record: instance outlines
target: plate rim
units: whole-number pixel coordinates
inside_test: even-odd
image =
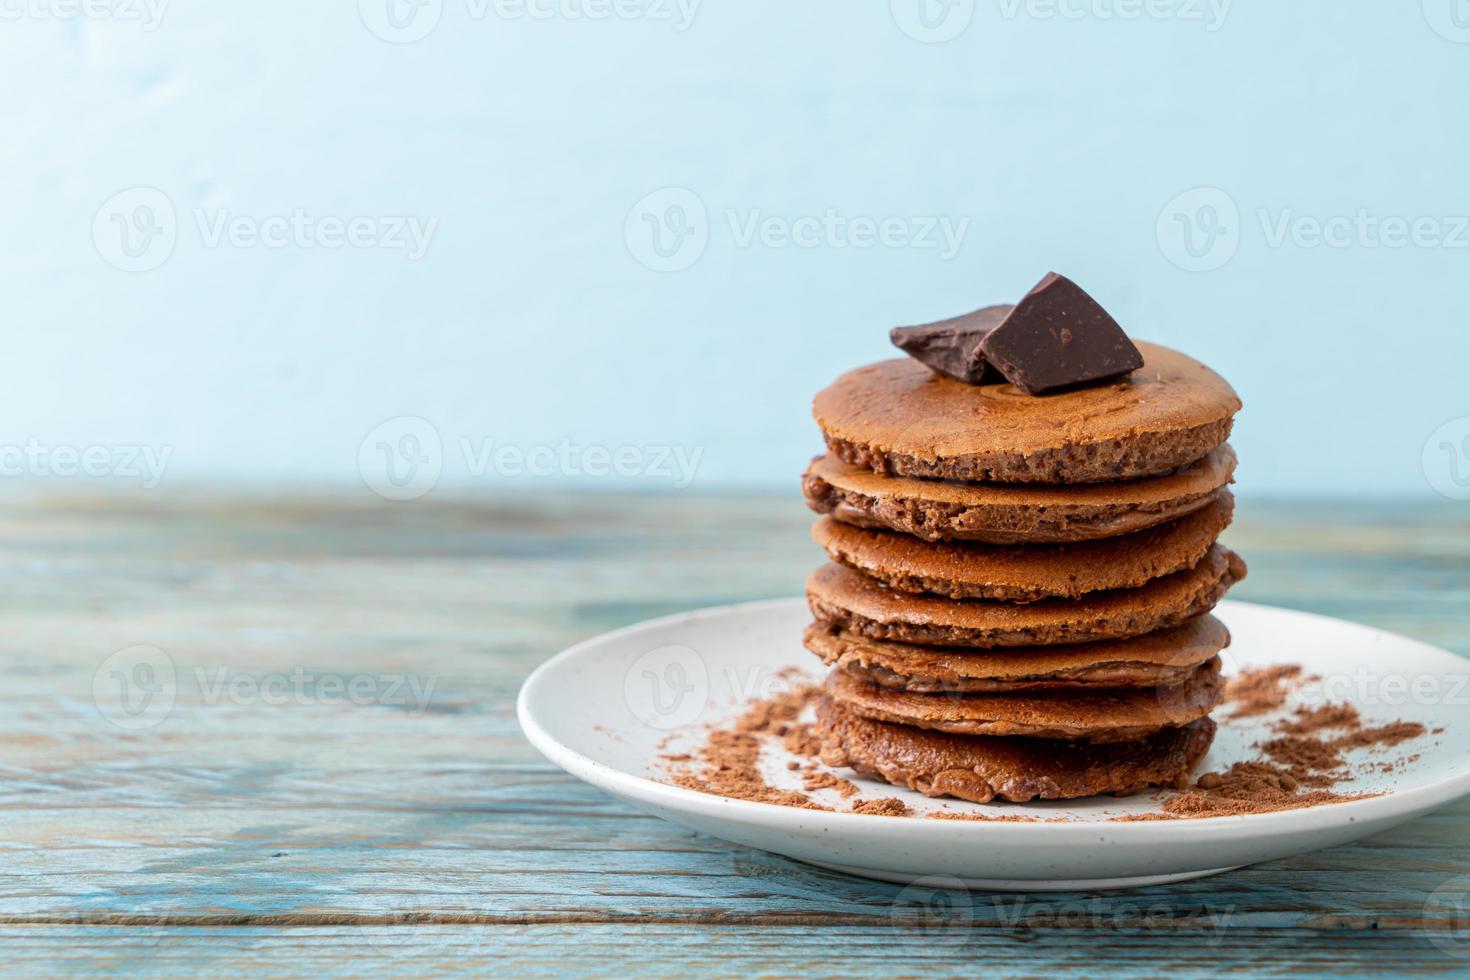
[[[541,663],[522,683],[517,695],[516,714],[522,732],[535,749],[563,771],[606,792],[622,795],[608,784],[627,791],[629,796],[674,809],[699,811],[701,815],[760,823],[829,821],[832,830],[878,829],[886,826],[880,815],[805,809],[703,793],[605,765],[565,745],[540,724],[530,703],[536,686],[560,664],[582,655],[587,649],[631,635],[719,615],[805,604],[805,597],[794,596],[708,606],[655,617],[600,633],[571,645]],[[1417,816],[1470,794],[1470,770],[1423,786],[1372,797],[1312,807],[1262,813],[1138,821],[1103,819],[1047,821],[941,820],[887,817],[907,821],[905,832],[937,839],[974,832],[1020,838],[1044,835],[1054,844],[1060,836],[1085,837],[1097,843],[1096,834],[1105,831],[1125,838],[1155,838],[1159,835],[1190,836],[1208,828],[1230,830],[1232,838],[1244,829],[1283,835],[1323,828],[1322,817],[1337,814],[1331,825],[1355,823],[1359,814],[1375,822]],[[1429,652],[1465,662],[1470,671],[1470,661],[1444,648],[1384,629],[1326,615],[1262,603],[1224,599],[1216,609],[1247,608],[1343,625],[1416,645]]]

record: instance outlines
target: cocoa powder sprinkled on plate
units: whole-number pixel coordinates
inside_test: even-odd
[[[816,758],[821,748],[821,738],[816,731],[815,726],[809,723],[791,724],[788,730],[784,733],[783,744],[786,750],[796,756],[812,759]]]
[[[1360,717],[1356,708],[1350,704],[1335,703],[1309,708],[1305,707],[1298,709],[1293,718],[1276,722],[1272,726],[1273,731],[1286,735],[1304,735],[1332,728],[1350,728],[1360,725]]]
[[[1235,708],[1228,717],[1232,719],[1251,717],[1269,713],[1283,707],[1291,691],[1303,680],[1301,665],[1285,664],[1244,671],[1226,681],[1225,700]]]
[[[1339,793],[1328,788],[1353,778],[1344,750],[1386,748],[1426,733],[1423,724],[1398,720],[1382,726],[1365,727],[1356,708],[1348,703],[1298,707],[1289,718],[1275,722],[1271,729],[1279,736],[1255,745],[1267,758],[1236,763],[1223,772],[1207,772],[1197,779],[1194,788],[1166,799],[1161,812],[1117,818],[1123,820],[1196,818],[1271,812],[1342,802],[1377,795],[1366,793]],[[1291,691],[1306,679],[1296,665],[1280,665],[1241,673],[1227,685],[1226,698],[1237,706],[1229,718],[1252,717],[1282,708]],[[1396,763],[1369,763],[1367,768],[1390,772]]]
[[[1346,735],[1334,740],[1333,744],[1339,748],[1384,747],[1391,747],[1425,734],[1425,726],[1416,722],[1406,722],[1401,720],[1380,726],[1352,730]]]
[[[1281,766],[1300,784],[1317,788],[1325,788],[1350,777],[1345,760],[1332,745],[1318,738],[1309,736],[1285,736],[1261,743],[1258,747],[1274,762]]]
[[[1040,817],[1020,815],[992,815],[945,810],[930,812],[924,815],[929,819],[953,820],[987,822],[1066,822],[1065,819],[1055,819],[1043,821]]]
[[[840,796],[845,799],[857,794],[859,790],[858,786],[850,781],[818,768],[813,766],[803,771],[803,788],[809,792],[824,789],[836,789]]]
[[[1269,730],[1276,736],[1254,745],[1263,757],[1235,763],[1223,771],[1204,773],[1189,787],[1164,798],[1158,811],[1112,818],[1118,821],[1188,819],[1273,812],[1337,803],[1377,795],[1372,793],[1340,793],[1331,788],[1352,778],[1352,769],[1343,753],[1352,749],[1383,749],[1426,734],[1425,726],[1416,722],[1397,721],[1366,727],[1354,705],[1335,703],[1296,708],[1288,717],[1273,722]],[[752,701],[738,718],[724,726],[711,729],[699,751],[665,754],[662,758],[679,770],[671,775],[677,785],[715,795],[814,810],[833,810],[801,792],[770,786],[759,769],[764,743],[776,738],[792,757],[785,769],[800,773],[804,791],[834,790],[844,800],[859,796],[859,785],[826,770],[816,760],[822,741],[813,724],[797,720],[819,691],[818,686],[803,683],[780,695]],[[1227,682],[1225,701],[1235,709],[1226,719],[1251,718],[1283,709],[1292,692],[1311,679],[1296,665],[1276,665],[1244,672]],[[995,815],[946,809],[925,814],[930,819],[1007,822],[1066,822],[1066,818],[1048,819],[1022,813]],[[854,799],[849,812],[909,817],[914,811],[894,796],[874,799]],[[1365,771],[1391,772],[1416,757],[1393,761],[1374,761],[1362,765]],[[782,679],[795,683],[798,673],[788,672]]]
[[[911,808],[898,799],[890,797],[884,798],[858,801],[852,806],[851,812],[863,814],[890,816],[909,816],[912,812]]]
[[[676,785],[706,793],[744,800],[769,803],[807,809],[831,810],[801,793],[771,786],[760,772],[759,763],[764,736],[790,731],[792,724],[817,690],[811,685],[803,685],[773,697],[752,701],[743,714],[727,727],[712,729],[698,753],[699,769],[673,773],[672,778]]]
[[[805,792],[834,789],[844,801],[857,796],[861,790],[856,783],[825,770],[816,760],[821,741],[813,725],[797,720],[818,692],[816,685],[804,684],[770,698],[753,700],[739,717],[725,726],[710,729],[698,753],[664,753],[661,760],[674,765],[673,782],[681,787],[732,798],[816,810],[833,810],[801,792],[770,786],[759,769],[762,746],[770,737],[778,737],[786,750],[797,758],[786,761],[787,771],[800,771]],[[911,816],[912,809],[895,797],[854,800],[849,812],[872,815]],[[781,679],[792,683],[799,674],[788,671]],[[685,768],[697,763],[698,769]]]

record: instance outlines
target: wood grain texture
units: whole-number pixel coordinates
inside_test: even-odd
[[[0,519],[0,657],[7,681],[0,693],[0,931],[14,969],[38,973],[144,967],[166,973],[234,972],[246,967],[296,974],[359,972],[373,959],[416,972],[492,965],[519,973],[846,973],[854,956],[871,975],[970,972],[1147,976],[1221,969],[1249,975],[1470,971],[1470,861],[1470,802],[1346,847],[1176,885],[1105,895],[939,896],[842,876],[698,835],[631,810],[559,773],[520,739],[512,701],[524,676],[554,651],[601,630],[702,605],[794,594],[821,553],[807,538],[809,516],[794,497],[548,496],[486,504],[196,499],[12,501]],[[1470,655],[1470,507],[1276,505],[1246,501],[1227,538],[1252,564],[1235,596],[1337,615],[1406,633]],[[113,652],[142,643],[165,652],[176,683],[172,708],[149,728],[118,728],[93,698]]]

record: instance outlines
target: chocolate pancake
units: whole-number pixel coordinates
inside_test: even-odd
[[[971,543],[929,543],[901,533],[852,527],[827,516],[818,520],[811,534],[833,560],[862,572],[899,591],[937,594],[956,599],[980,598],[1023,603],[1050,597],[1075,598],[1090,592],[1138,587],[1153,579],[1196,565],[1231,520],[1234,498],[1227,492],[1198,512],[1133,534],[1076,544],[1006,546]]]
[[[1170,688],[1093,691],[1042,691],[1020,694],[935,694],[898,691],[863,682],[843,672],[833,671],[825,682],[826,694],[848,710],[870,719],[957,734],[1116,741],[1139,739],[1165,727],[1180,727],[1206,716],[1221,700],[1220,661],[1216,658],[1194,669],[1183,682]]]
[[[978,651],[964,648],[928,647],[870,639],[813,623],[804,631],[804,645],[827,664],[857,680],[886,688],[922,693],[989,693],[1052,689],[1143,688],[1178,686],[1200,665],[1213,659],[1230,641],[1225,625],[1207,614],[1180,625],[1133,638],[1054,647]]]
[[[1138,341],[1145,365],[1117,381],[1041,396],[1028,395],[1008,383],[972,385],[938,375],[912,358],[884,361],[850,371],[814,397],[813,413],[831,451],[846,461],[885,474],[970,481],[1013,483],[1089,483],[1124,480],[1167,472],[1201,458],[1225,441],[1241,403],[1229,384],[1203,364],[1171,349]]]
[[[862,774],[935,797],[948,796],[980,803],[1003,801],[1022,803],[1037,799],[1069,799],[1104,794],[1125,795],[1156,786],[1182,787],[1192,769],[1208,751],[1216,725],[1207,717],[1183,727],[1165,728],[1142,740],[1104,743],[1049,740],[1032,738],[952,735],[867,719],[847,710],[825,696],[817,702],[817,728],[823,739],[820,759],[829,766],[851,768]]]
[[[828,563],[815,570],[807,580],[807,600],[817,622],[871,638],[927,645],[991,648],[1078,643],[1135,636],[1179,624],[1211,610],[1234,583],[1246,576],[1245,564],[1232,552],[1216,543],[1195,566],[1153,580],[1138,588],[1088,594],[1079,599],[1047,599],[1022,605],[984,600],[954,600],[894,591],[844,565]]]
[[[802,488],[809,508],[851,525],[900,531],[931,541],[966,540],[1000,544],[1086,541],[1137,531],[1197,511],[1222,496],[1232,477],[1237,458],[1226,444],[1199,460],[1170,474],[1114,483],[1066,486],[974,484],[880,475],[830,454],[816,458],[803,475]]]

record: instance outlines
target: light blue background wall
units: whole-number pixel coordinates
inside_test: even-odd
[[[0,444],[167,448],[169,480],[361,484],[359,449],[373,427],[403,414],[428,419],[442,443],[440,487],[496,488],[516,481],[468,466],[459,445],[677,446],[700,451],[697,485],[789,488],[819,439],[807,416],[810,394],[846,367],[887,355],[886,329],[1014,298],[1051,268],[1090,288],[1132,333],[1187,349],[1228,376],[1248,405],[1237,427],[1243,485],[1259,493],[1431,495],[1420,454],[1440,424],[1469,414],[1470,196],[1470,7],[1460,0],[1238,0],[1221,9],[1198,0],[1032,0],[955,0],[942,44],[922,42],[912,0],[703,0],[688,19],[673,0],[620,0],[612,18],[570,0],[533,0],[540,17],[509,1],[425,0],[410,44],[383,19],[386,1],[165,3],[155,24],[137,21],[143,0],[116,0],[108,17],[75,17],[49,0],[6,0],[0,69],[8,95],[0,141],[3,258],[10,368],[1,391]],[[435,225],[420,259],[393,248],[209,243],[208,230],[226,216],[254,223],[298,210],[309,219],[367,217],[382,232],[396,215]],[[742,243],[738,228],[754,214],[785,226],[831,209],[841,220],[896,218],[909,236],[931,215],[968,224],[956,254],[910,245]],[[639,201],[670,186],[646,207],[654,220],[677,220],[663,205],[696,202],[706,214],[671,271],[658,272]],[[172,213],[173,251],[124,255],[118,225],[159,194]],[[1310,222],[1365,214],[1340,247],[1312,243]],[[1422,221],[1419,244],[1385,247],[1371,222]],[[556,475],[518,481],[616,488],[666,477],[579,479],[558,463]],[[1178,221],[1194,222],[1199,259],[1181,250]],[[1271,240],[1283,219],[1297,236]]]

